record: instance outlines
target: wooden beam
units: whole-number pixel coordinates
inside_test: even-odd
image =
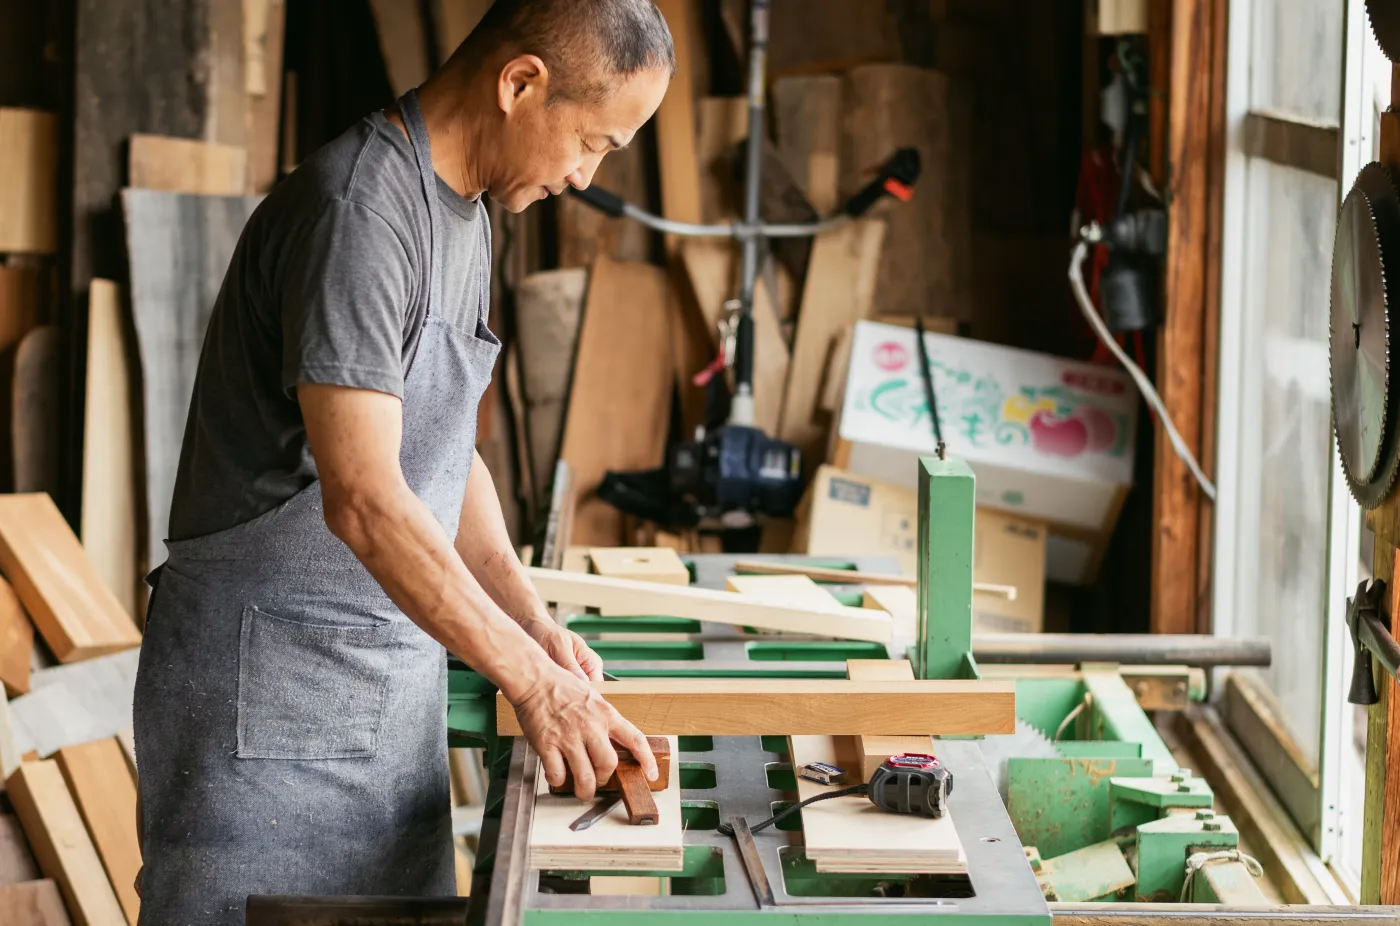
[[[828,609],[788,605],[732,592],[533,568],[528,570],[537,592],[546,602],[565,602],[584,607],[597,607],[621,615],[663,615],[795,633],[886,643],[891,640],[891,622],[888,615],[868,609],[842,606],[833,598]]]
[[[245,147],[154,135],[134,134],[130,140],[129,173],[131,187],[204,195],[241,195],[245,190],[248,167],[248,153]]]
[[[9,583],[0,578],[0,686],[0,690],[13,697],[29,692],[34,632],[33,626],[18,597]]]
[[[90,285],[82,475],[82,507],[80,531],[84,548],[98,574],[125,611],[134,617],[142,613],[146,595],[139,593],[140,572],[136,462],[135,385],[131,363],[135,348],[129,341],[129,323],[118,285],[111,281],[94,279]]]
[[[877,278],[886,231],[883,221],[868,219],[851,222],[819,234],[813,242],[779,420],[778,436],[798,446],[806,460],[823,460],[832,417],[820,410],[823,381],[842,373],[832,368],[831,361],[838,337],[858,320],[869,318],[874,313]]]
[[[57,497],[66,490],[64,475],[65,432],[63,428],[70,402],[68,340],[63,329],[57,325],[41,325],[28,332],[21,341],[14,357],[11,432],[13,462],[14,492],[45,492]]]
[[[137,836],[138,805],[135,783],[131,777],[121,748],[116,739],[112,738],[60,749],[56,755],[59,767],[72,795],[130,926],[136,926],[139,914],[140,899],[134,886],[141,867],[141,849]]]
[[[663,464],[673,380],[673,360],[669,351],[671,314],[666,305],[675,297],[665,270],[649,264],[616,262],[600,254],[593,265],[575,359],[560,455],[573,469],[577,502],[573,525],[573,542],[585,545],[617,545],[622,539],[622,513],[595,495],[606,471],[644,470]]]
[[[58,121],[53,113],[32,110],[0,107],[0,252],[51,254],[57,250],[57,205]]]
[[[676,72],[656,113],[657,152],[663,216],[676,221],[698,223],[702,217],[700,182],[696,130],[696,90],[694,84],[694,59],[699,52],[698,39],[691,29],[696,20],[695,0],[658,0],[657,6],[670,28],[676,53]],[[679,240],[669,235],[666,247],[673,253]]]
[[[1165,278],[1164,320],[1161,326],[1157,385],[1170,416],[1193,454],[1202,452],[1204,355],[1211,197],[1210,184],[1223,182],[1222,164],[1211,164],[1213,125],[1201,115],[1213,112],[1215,44],[1227,38],[1217,32],[1216,0],[1177,0],[1171,8],[1171,81],[1168,95],[1169,231]],[[1199,558],[1201,491],[1186,466],[1175,454],[1158,421],[1155,446],[1152,588],[1151,630],[1158,633],[1195,633],[1200,606]]]
[[[57,763],[52,761],[24,762],[7,780],[6,787],[43,874],[57,882],[75,926],[127,926],[127,922]]]
[[[871,734],[855,736],[855,751],[860,760],[861,780],[868,783],[877,768],[892,756],[904,753],[918,753],[935,754],[932,740],[927,736],[900,736]],[[904,659],[872,660],[847,660],[847,678],[853,681],[914,681],[914,676],[911,663]]]
[[[44,494],[0,495],[0,570],[7,576],[41,634],[59,662],[69,662],[137,647],[141,638],[131,618],[103,582],[51,499]]]
[[[1294,116],[1252,111],[1244,117],[1242,145],[1246,154],[1265,158],[1273,162],[1315,174],[1331,180],[1337,180],[1340,166],[1338,162],[1340,128],[1336,125],[1311,121]]]
[[[908,682],[855,682],[843,680],[667,678],[594,683],[594,687],[625,717],[647,735],[820,735],[851,736],[862,734],[953,735],[993,735],[1013,732],[1015,719],[1015,685],[1011,681],[923,680]],[[523,735],[513,707],[502,695],[497,698],[497,733],[506,736]]]

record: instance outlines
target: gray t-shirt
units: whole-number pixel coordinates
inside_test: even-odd
[[[335,384],[403,396],[404,381],[428,306],[429,215],[418,167],[408,138],[380,112],[368,117],[314,155],[275,188],[253,214],[240,239],[222,286],[203,345],[173,497],[169,538],[183,541],[246,522],[293,496],[317,477],[296,393],[298,383]],[[439,219],[438,263],[442,301],[434,313],[472,334],[489,298],[490,232],[483,202],[459,196],[438,177]]]

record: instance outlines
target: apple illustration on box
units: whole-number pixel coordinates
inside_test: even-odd
[[[1090,441],[1090,430],[1084,421],[1076,417],[1060,417],[1045,411],[1038,411],[1031,418],[1029,425],[1033,445],[1039,453],[1070,458],[1079,456],[1088,448]]]

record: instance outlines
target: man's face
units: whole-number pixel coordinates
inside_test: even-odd
[[[616,83],[614,91],[600,104],[561,99],[548,103],[544,86],[503,88],[501,102],[505,120],[496,175],[488,190],[493,199],[515,214],[551,194],[562,194],[568,186],[586,189],[604,155],[630,143],[637,130],[656,112],[669,82],[669,74],[663,69],[642,70]]]

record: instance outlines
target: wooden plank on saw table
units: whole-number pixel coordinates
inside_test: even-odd
[[[807,460],[823,460],[832,416],[821,409],[822,384],[827,378],[841,374],[831,366],[839,335],[856,322],[873,314],[877,275],[885,234],[885,224],[878,220],[866,219],[850,222],[817,235],[813,245],[799,313],[790,366],[780,413],[779,437],[798,446]]]
[[[262,198],[197,196],[159,191],[127,189],[122,192],[131,283],[130,299],[140,359],[145,446],[146,510],[142,512],[147,538],[147,568],[154,568],[166,559],[163,542],[168,530],[170,502],[202,343],[227,268],[245,223]]]
[[[788,632],[884,643],[890,641],[891,627],[888,617],[870,609],[845,607],[831,597],[828,607],[795,606],[733,592],[533,568],[529,572],[537,592],[546,602],[566,602],[580,606],[607,609],[613,614],[663,615]]]
[[[622,539],[622,513],[596,496],[606,471],[642,470],[662,466],[673,381],[673,363],[670,348],[670,325],[673,314],[667,307],[674,294],[665,270],[650,264],[614,261],[600,254],[594,263],[579,337],[560,457],[573,468],[576,498],[572,542],[581,545],[614,545]]]
[[[248,153],[245,147],[173,137],[134,133],[130,139],[129,162],[130,187],[193,194],[235,196],[244,193],[247,180]]]
[[[28,332],[21,341],[15,355],[11,404],[11,432],[14,490],[18,492],[46,492],[56,496],[64,490],[62,467],[64,444],[63,424],[69,378],[66,338],[58,325],[42,325]]]
[[[58,121],[53,113],[34,110],[0,107],[0,252],[50,254],[57,250],[57,201]]]
[[[127,926],[127,921],[57,763],[52,761],[24,762],[7,780],[7,789],[43,873],[57,883],[76,926]]]
[[[131,618],[99,576],[52,500],[45,494],[0,495],[0,571],[8,578],[40,633],[59,662],[72,662],[139,646],[141,637]]]
[[[896,814],[881,810],[863,795],[848,795],[804,807],[801,812],[806,856],[823,872],[920,873],[964,873],[967,869],[966,858],[949,810],[936,819],[910,814]],[[794,769],[813,762],[822,762],[848,769],[860,766],[853,736],[789,736],[789,753]],[[797,777],[799,800],[806,800],[838,787]]]
[[[668,784],[664,790],[650,792],[658,808],[659,821],[656,825],[636,826],[629,824],[624,804],[620,802],[585,831],[571,831],[568,826],[589,807],[571,795],[550,795],[544,774],[538,775],[529,851],[532,869],[549,869],[677,871],[683,867],[683,828],[680,802],[679,761],[671,761]],[[678,741],[670,736],[672,757],[677,755]]]
[[[910,682],[864,682],[833,680],[746,678],[742,679],[657,678],[594,683],[594,687],[625,717],[647,735],[809,735],[851,736],[875,733],[907,735],[987,735],[1013,732],[1015,719],[1015,689],[1013,681],[949,680],[918,680]],[[498,733],[509,736],[522,735],[513,707],[502,697],[497,698]]]
[[[782,604],[792,607],[818,611],[829,610],[834,605],[840,606],[840,602],[809,577],[798,575],[730,575],[726,580],[726,591],[747,595],[755,600]]]
[[[49,879],[42,879],[0,887],[0,921],[9,926],[71,926],[72,922],[64,908],[62,896],[55,882]]]
[[[121,747],[115,737],[60,749],[56,755],[57,761],[130,926],[137,926],[140,902],[134,883],[141,866],[141,850],[137,836],[137,800],[135,783],[131,777]]]
[[[855,755],[858,759],[863,781],[869,781],[875,770],[890,756],[905,753],[919,753],[934,754],[931,737],[913,735],[897,736],[872,734],[855,736]],[[847,661],[847,677],[854,681],[912,681],[914,677],[911,663],[904,659],[873,660],[858,659]]]
[[[12,697],[28,693],[30,686],[31,662],[33,650],[34,628],[18,597],[9,583],[0,578],[0,682],[5,693]]]
[[[133,379],[130,365],[132,352],[118,284],[108,280],[94,279],[90,285],[83,453],[81,535],[83,545],[96,571],[127,613],[136,615],[141,570],[138,565],[137,498]]]
[[[835,568],[791,562],[762,560],[738,560],[734,567],[737,573],[776,575],[797,575],[806,576],[818,582],[851,584],[856,585],[882,585],[916,587],[916,579],[896,574],[873,573],[850,569]]]

